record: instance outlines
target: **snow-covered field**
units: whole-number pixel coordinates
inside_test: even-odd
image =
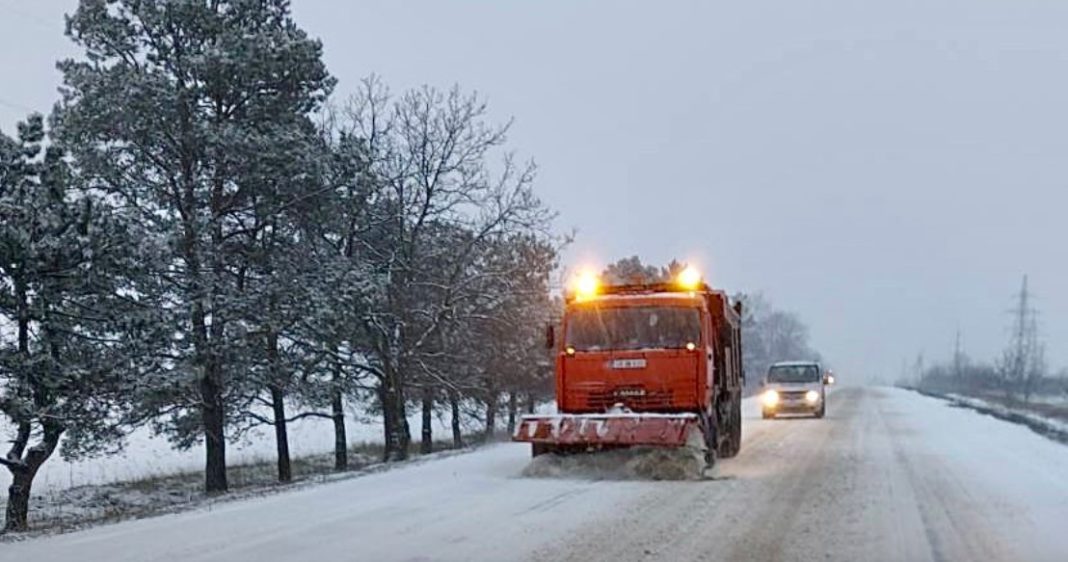
[[[99,484],[163,476],[181,472],[202,470],[204,462],[203,449],[199,446],[187,451],[175,451],[164,437],[154,436],[147,428],[136,431],[130,437],[122,454],[93,458],[81,461],[67,462],[57,454],[46,462],[34,482],[34,492],[43,493],[89,484]],[[305,418],[289,424],[290,450],[294,458],[333,451],[334,442],[333,426],[330,420],[318,418]],[[254,430],[240,441],[230,445],[227,451],[228,463],[234,465],[274,459],[275,443],[272,429],[267,426]],[[350,444],[382,442],[382,423],[362,419],[351,413],[346,417],[346,434]],[[447,438],[451,436],[448,420],[435,418],[434,433],[436,438]],[[4,420],[0,418],[0,442],[5,442],[14,436],[14,429]],[[0,470],[0,500],[6,497],[6,490],[10,478],[7,472]],[[414,415],[408,420],[416,436],[421,423],[419,415]],[[467,429],[475,430],[473,425]]]
[[[1068,560],[1068,470],[1068,448],[1016,425],[898,388],[842,388],[831,396],[827,419],[761,420],[754,400],[747,400],[743,453],[721,463],[716,481],[659,482],[520,477],[530,455],[524,445],[503,444],[372,475],[249,500],[218,504],[191,512],[111,525],[69,534],[0,545],[0,560],[96,561],[369,560],[815,560]]]

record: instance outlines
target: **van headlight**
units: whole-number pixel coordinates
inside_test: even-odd
[[[818,402],[820,398],[820,396],[818,392],[814,390],[810,390],[806,392],[805,397],[806,402],[811,403],[809,404],[814,404]]]

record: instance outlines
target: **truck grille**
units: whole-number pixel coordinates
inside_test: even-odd
[[[600,409],[608,409],[619,403],[633,410],[647,410],[670,407],[673,403],[671,392],[651,392],[647,391],[640,396],[626,391],[630,389],[617,389],[612,391],[591,392],[587,396],[586,402],[589,408]]]

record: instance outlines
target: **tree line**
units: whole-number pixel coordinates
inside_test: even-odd
[[[258,426],[270,426],[275,434],[279,481],[292,479],[286,424],[308,416],[333,420],[336,469],[347,468],[346,407],[356,402],[384,421],[384,460],[404,460],[414,445],[409,414],[420,411],[419,447],[433,449],[432,419],[439,411],[452,417],[452,440],[462,445],[461,410],[480,403],[488,433],[500,408],[514,413],[546,396],[551,376],[542,345],[543,327],[553,316],[550,282],[561,240],[549,230],[553,214],[534,194],[535,166],[515,156],[508,144],[509,125],[490,120],[485,99],[456,87],[446,90],[424,87],[395,94],[378,78],[366,78],[353,96],[340,100],[322,57],[322,45],[296,25],[287,0],[171,1],[83,0],[67,20],[67,34],[83,54],[57,64],[64,78],[60,98],[49,115],[30,114],[13,136],[0,134],[0,409],[16,430],[0,461],[11,474],[5,530],[24,530],[34,475],[60,445],[67,458],[114,451],[135,428],[150,427],[179,447],[204,446],[206,492],[227,491],[226,440]]]

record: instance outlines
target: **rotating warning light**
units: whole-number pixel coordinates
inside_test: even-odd
[[[698,288],[702,281],[702,275],[697,269],[691,266],[688,266],[680,272],[677,277],[677,284],[684,289],[689,290],[693,290]]]
[[[574,284],[574,291],[575,295],[578,300],[586,300],[595,296],[598,292],[600,288],[600,281],[595,273],[587,271],[579,275]]]

